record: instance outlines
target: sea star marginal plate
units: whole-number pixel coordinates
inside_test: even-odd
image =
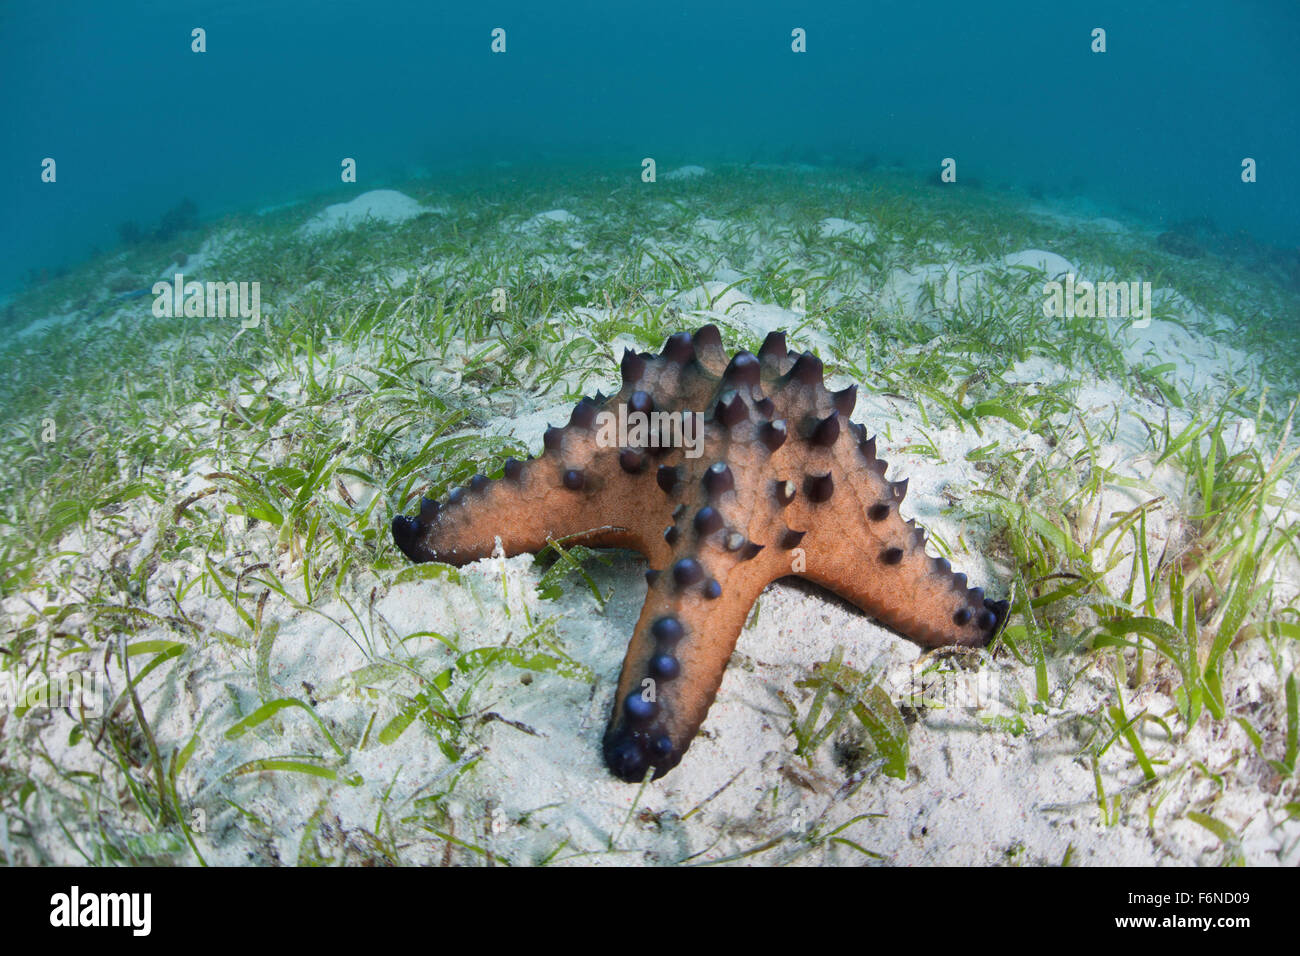
[[[566,426],[547,429],[542,456],[528,461],[507,460],[501,478],[477,475],[442,504],[423,498],[418,517],[396,516],[391,527],[396,544],[410,559],[462,565],[490,555],[499,536],[506,556],[543,550],[551,540],[637,550],[650,562],[648,593],[627,652],[603,746],[608,769],[625,781],[641,781],[651,767],[659,778],[680,762],[713,702],[742,627],[762,590],[777,578],[796,574],[830,590],[920,646],[985,646],[1006,622],[1007,602],[988,600],[944,559],[926,555],[924,531],[898,513],[908,482],[885,480],[886,468],[864,426],[851,421],[857,386],[833,393],[824,388],[822,364],[813,353],[790,354],[782,332],[770,333],[757,355],[742,350],[728,359],[716,326],[672,335],[659,355],[626,351],[621,361],[622,387],[614,396],[581,399]]]

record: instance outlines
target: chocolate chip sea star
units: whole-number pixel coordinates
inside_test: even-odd
[[[396,544],[410,559],[462,565],[492,554],[498,536],[507,556],[543,550],[551,540],[640,551],[649,561],[647,596],[627,652],[604,742],[605,763],[623,781],[641,781],[651,767],[658,778],[680,762],[712,704],[743,625],[764,587],[780,577],[795,574],[827,588],[918,645],[985,646],[1006,621],[1007,602],[988,600],[945,560],[926,555],[924,531],[898,513],[908,482],[890,481],[864,426],[851,421],[857,386],[833,393],[824,388],[822,363],[813,353],[789,354],[783,332],[769,334],[757,356],[742,350],[728,360],[716,326],[671,335],[660,354],[624,352],[620,392],[579,401],[567,426],[547,429],[542,456],[528,461],[508,460],[500,479],[478,475],[449,494],[445,505],[423,498],[418,517],[396,516],[391,527]],[[620,446],[612,422],[620,416],[628,426]],[[703,425],[693,446],[687,414]]]

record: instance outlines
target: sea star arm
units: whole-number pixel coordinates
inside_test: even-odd
[[[452,490],[445,505],[423,498],[418,517],[395,516],[392,526],[395,543],[413,561],[439,561],[460,565],[491,555],[498,537],[507,556],[541,551],[554,539],[596,547],[628,548],[644,554],[653,565],[666,561],[668,549],[657,533],[662,530],[662,517],[648,515],[643,503],[655,488],[655,467],[644,454],[600,446],[594,441],[595,404],[585,398],[575,409],[568,427],[547,430],[543,456],[524,462],[508,459],[503,475],[494,481],[477,474],[467,487]]]
[[[678,556],[665,571],[653,575],[644,605],[624,661],[612,714],[605,733],[603,749],[607,765],[618,778],[631,782],[642,780],[652,766],[655,779],[664,775],[681,760],[713,703],[740,632],[760,593],[774,577],[770,562],[729,555],[720,547],[707,547],[694,551],[700,558]]]
[[[797,529],[798,547],[791,551],[788,571],[829,589],[912,641],[928,648],[944,645],[985,646],[999,630],[1006,617],[1007,603],[986,600],[980,588],[968,588],[966,575],[953,573],[949,561],[926,554],[924,530],[899,513],[909,482],[885,480],[888,465],[876,455],[875,440],[866,438],[865,427],[848,419],[856,398],[853,389],[831,394],[822,387],[820,364],[804,356],[786,374],[775,412],[794,423],[792,440],[779,444],[766,470],[777,478],[776,493],[755,504],[756,511],[766,507],[768,527]],[[793,387],[803,373],[804,389]]]
[[[986,600],[981,589],[966,587],[966,575],[953,573],[947,560],[928,556],[918,532],[912,532],[895,544],[885,543],[875,549],[846,553],[841,549],[825,546],[823,535],[809,536],[805,569],[799,575],[827,588],[911,641],[927,648],[950,645],[982,647],[988,643],[1006,618],[1007,602]]]

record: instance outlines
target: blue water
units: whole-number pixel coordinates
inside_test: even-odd
[[[959,175],[998,188],[1074,193],[1156,224],[1198,217],[1280,247],[1300,247],[1300,133],[1295,107],[1300,84],[1300,5],[1293,0],[1059,4],[1012,2],[655,2],[331,2],[84,0],[43,4],[4,1],[0,8],[0,88],[6,92],[0,146],[3,234],[0,238],[0,293],[21,287],[34,270],[54,270],[116,245],[123,220],[150,224],[187,196],[204,219],[339,187],[339,160],[356,157],[361,191],[392,183],[415,171],[540,160],[624,163],[634,178],[644,155],[669,164],[759,160],[855,163],[868,157],[933,171],[944,156],[957,158]],[[507,29],[507,53],[490,53],[490,29]],[[206,28],[208,53],[190,52],[190,30]],[[1240,182],[1242,157],[1258,161],[1258,182]],[[808,53],[790,52],[790,30],[806,29]],[[1090,30],[1106,28],[1108,52],[1092,54]],[[57,183],[39,179],[45,156],[57,161]]]

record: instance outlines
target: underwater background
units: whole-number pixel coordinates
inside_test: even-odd
[[[0,2],[0,363],[0,862],[7,864],[760,865],[1300,865],[1300,169],[1300,6],[1290,2],[998,3],[500,3]],[[899,546],[847,527],[834,546],[867,589],[907,568],[884,610],[919,634],[977,627],[981,641],[923,649],[813,583],[783,577],[761,587],[700,731],[679,734],[672,773],[639,787],[602,752],[622,667],[659,567],[578,533],[533,552],[487,544],[516,530],[482,501],[547,447],[647,363],[682,354],[683,334],[709,359],[788,341],[791,380],[823,379],[849,428],[800,421],[788,447],[839,442],[857,457],[815,488],[886,488]],[[602,483],[567,461],[555,485],[656,518],[673,482],[601,499]],[[466,551],[420,551],[462,500],[475,509]],[[741,512],[718,539],[747,561],[771,531]],[[943,589],[919,618],[918,580],[982,588],[959,622]],[[510,514],[549,522],[556,511],[505,493]],[[763,466],[734,460],[737,488],[767,487]],[[700,594],[719,600],[730,571],[711,563]],[[701,626],[711,651],[735,635]]]
[[[337,185],[340,157],[355,157],[363,189],[451,167],[491,167],[492,162],[637,164],[646,155],[668,163],[795,161],[853,167],[892,163],[929,175],[944,156],[958,159],[959,181],[995,189],[1081,197],[1169,227],[1188,221],[1292,251],[1300,242],[1300,134],[1294,106],[1300,86],[1300,7],[1286,0],[1057,4],[1017,0],[981,5],[948,0],[926,3],[659,3],[647,8],[595,2],[464,4],[399,0],[362,9],[347,3],[68,2],[6,5],[0,12],[0,85],[11,92],[0,131],[0,169],[6,225],[0,244],[0,293],[115,244],[125,223],[152,224],[188,197],[203,219],[319,193]],[[1258,181],[1247,186],[1239,178],[1244,156],[1259,163]],[[491,54],[489,32],[507,27],[507,53]],[[40,180],[45,156],[58,161],[57,186]],[[190,30],[207,30],[207,53],[190,52]],[[791,54],[794,27],[807,31],[807,53]],[[1092,53],[1090,31],[1107,30],[1106,53]]]

